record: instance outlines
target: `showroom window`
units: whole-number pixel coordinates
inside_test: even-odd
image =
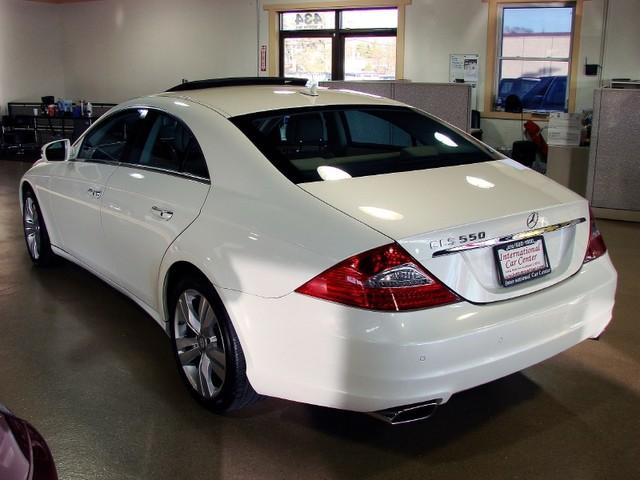
[[[337,80],[391,80],[403,77],[404,35],[404,20],[405,8],[412,0],[372,0],[366,3],[340,2],[305,4],[283,4],[270,6],[265,4],[265,9],[269,11],[269,74],[305,78],[316,81]]]
[[[338,10],[332,11],[282,12],[280,16],[280,70],[286,76],[307,78],[318,81],[335,80],[395,80],[397,21],[397,9],[388,9]]]
[[[579,24],[582,2],[504,2],[492,0],[490,4],[490,17],[488,51],[488,58],[493,59],[493,68],[488,68],[485,103],[485,111],[490,112],[565,112],[574,110]]]

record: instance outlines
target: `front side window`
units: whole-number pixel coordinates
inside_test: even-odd
[[[241,129],[274,166],[295,183],[340,179],[468,164],[491,160],[497,158],[492,152],[432,118],[408,107],[342,106],[294,109],[245,115],[233,118],[232,122]]]
[[[144,109],[135,109],[116,113],[104,120],[88,133],[84,139],[78,154],[78,160],[110,161],[115,162],[125,161],[129,148],[144,127],[144,121],[148,111]]]
[[[396,52],[398,17],[398,8],[283,12],[280,15],[280,72],[285,76],[308,78],[316,81],[337,80],[387,80],[396,78]]]
[[[562,3],[534,4],[521,3],[519,4],[500,4],[497,10],[498,18],[498,41],[497,45],[495,99],[493,107],[494,111],[540,111],[544,112],[568,111],[568,92],[575,11],[575,5]]]

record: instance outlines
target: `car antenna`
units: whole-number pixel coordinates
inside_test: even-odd
[[[310,79],[306,86],[306,91],[300,91],[301,94],[309,96],[319,96],[318,91],[318,83],[316,80]]]

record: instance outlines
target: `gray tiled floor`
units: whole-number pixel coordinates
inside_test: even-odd
[[[270,399],[234,418],[219,417],[201,409],[188,395],[177,376],[167,340],[161,330],[133,303],[81,269],[67,263],[49,270],[33,269],[25,251],[17,201],[17,180],[29,164],[0,160],[0,401],[37,426],[50,443],[62,479],[319,478],[561,478],[565,479],[640,478],[640,225],[606,221],[599,222],[621,276],[614,322],[600,342],[587,342],[538,366],[456,396],[429,421],[392,428],[365,416]]]

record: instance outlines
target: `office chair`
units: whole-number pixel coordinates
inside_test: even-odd
[[[523,106],[520,97],[514,94],[510,94],[512,95],[507,96],[505,100],[505,112],[516,113],[523,113]]]
[[[480,126],[481,117],[480,112],[476,110],[471,110],[471,127],[470,134],[474,137],[481,141],[483,136],[483,131]]]
[[[536,160],[537,147],[535,143],[529,140],[513,141],[511,158],[515,160],[525,166],[531,168]]]

